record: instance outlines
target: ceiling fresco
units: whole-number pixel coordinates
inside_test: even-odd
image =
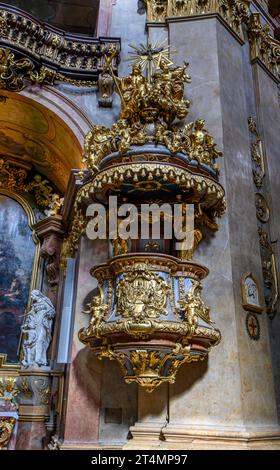
[[[7,99],[0,102],[0,157],[9,157],[28,165],[34,166],[37,171],[45,175],[61,192],[65,191],[69,177],[70,172],[72,168],[82,168],[81,157],[82,150],[76,138],[66,124],[56,115],[51,111],[42,105],[30,99],[15,93],[3,92]]]

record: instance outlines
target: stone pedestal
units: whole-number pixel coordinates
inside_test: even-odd
[[[33,370],[27,369],[19,371],[19,377],[17,380],[17,388],[19,392],[17,399],[19,406],[19,419],[16,446],[16,450],[43,450],[45,444],[44,440],[46,436],[46,429],[45,424],[49,415],[49,407],[51,391],[51,372],[46,368],[43,370],[38,368]]]

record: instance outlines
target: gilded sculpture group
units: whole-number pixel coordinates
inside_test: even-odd
[[[161,59],[155,72],[147,78],[142,73],[140,64],[134,64],[130,76],[121,78],[114,76],[117,91],[121,99],[121,107],[120,118],[110,129],[100,125],[94,126],[86,138],[84,158],[90,169],[94,172],[98,170],[99,163],[105,156],[115,152],[124,154],[134,145],[142,145],[146,143],[162,144],[166,146],[172,154],[183,153],[191,160],[196,160],[199,164],[203,163],[216,169],[215,159],[223,154],[217,150],[213,138],[205,128],[205,122],[202,118],[181,127],[172,125],[175,119],[181,120],[187,116],[190,103],[184,97],[184,83],[190,83],[190,78],[186,73],[187,63],[182,67],[175,67],[165,60]]]

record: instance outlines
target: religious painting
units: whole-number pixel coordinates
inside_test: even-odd
[[[32,238],[32,231],[29,226],[27,214],[21,205],[17,201],[6,195],[0,193],[0,353],[7,355],[7,362],[12,363],[18,362],[18,348],[21,335],[21,327],[28,302],[30,286],[32,276],[35,251],[35,244]]]
[[[245,310],[253,311],[258,313],[262,312],[263,308],[260,304],[260,298],[259,287],[257,282],[252,273],[248,273],[243,276],[241,281],[242,291],[242,303]]]

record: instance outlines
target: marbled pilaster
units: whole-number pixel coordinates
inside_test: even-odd
[[[256,218],[249,137],[248,130],[241,43],[215,18],[201,20],[176,21],[168,20],[170,47],[178,52],[173,56],[177,65],[186,60],[191,64],[188,71],[192,78],[192,83],[185,88],[186,96],[192,101],[188,121],[203,118],[206,122],[206,128],[215,136],[218,146],[224,153],[224,159],[218,161],[221,169],[220,181],[226,189],[227,213],[219,223],[219,231],[213,236],[202,242],[193,259],[204,264],[211,270],[204,284],[204,297],[211,309],[211,315],[222,334],[222,343],[212,351],[207,362],[183,365],[174,384],[170,386],[170,399],[164,399],[169,410],[168,423],[160,430],[166,440],[161,446],[167,448],[226,448],[249,448],[270,446],[279,449],[279,438],[268,333],[268,320],[265,312],[258,316],[261,329],[260,341],[252,341],[248,336],[245,325],[246,313],[242,306],[240,279],[247,272],[252,272],[262,286],[262,271]],[[136,440],[127,446],[147,445],[159,418],[153,414],[155,404],[154,395],[140,396],[139,405],[140,421],[132,432]],[[163,397],[165,392],[159,390]],[[264,306],[263,295],[261,301]]]

